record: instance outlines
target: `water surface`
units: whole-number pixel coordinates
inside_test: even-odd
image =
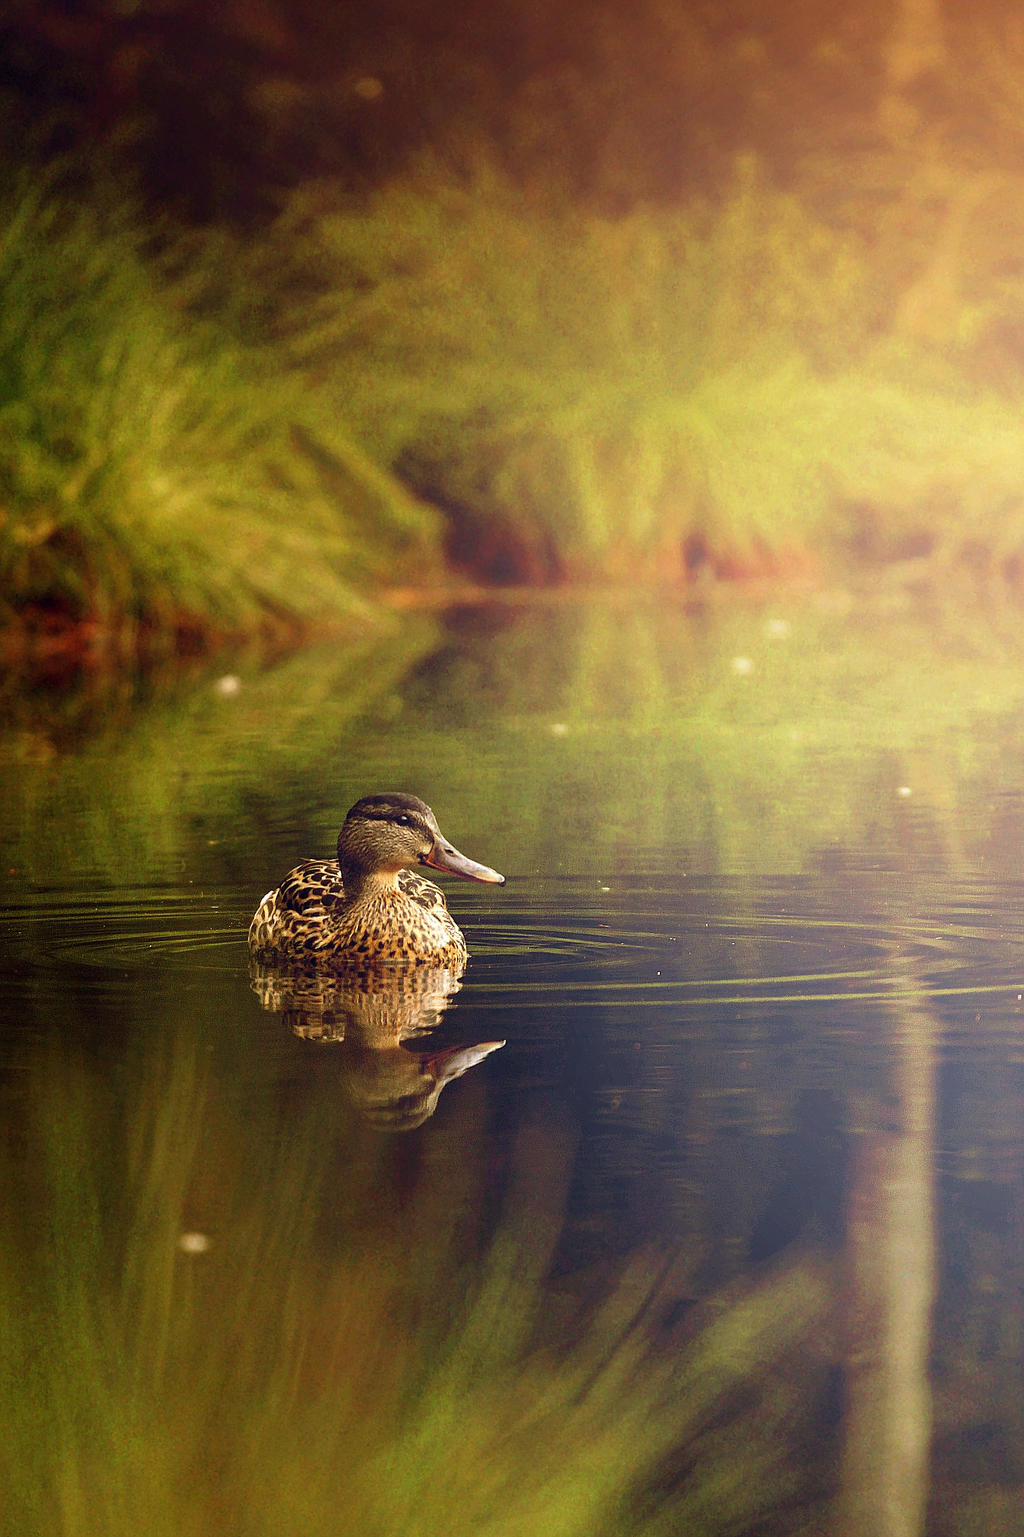
[[[1022,1273],[1024,676],[1012,626],[899,607],[870,613],[838,599],[701,614],[601,603],[500,608],[408,620],[387,640],[133,690],[16,698],[3,758],[3,1089],[9,1117],[3,1179],[10,1222],[1,1278],[14,1327],[6,1346],[7,1480],[23,1532],[149,1530],[442,1532],[1015,1532],[1024,1458]],[[379,992],[305,989],[249,973],[244,930],[261,894],[299,858],[330,851],[344,810],[362,793],[399,787],[424,796],[457,846],[508,875],[504,889],[446,883],[473,957],[463,978]]]

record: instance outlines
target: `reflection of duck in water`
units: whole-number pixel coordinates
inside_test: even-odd
[[[266,1009],[281,1013],[294,1032],[307,1040],[341,1044],[342,1081],[362,1115],[380,1130],[401,1131],[413,1129],[433,1114],[443,1087],[505,1044],[502,1040],[424,1050],[425,1036],[439,1023],[454,993],[460,989],[460,968],[453,970],[410,962],[388,962],[335,972],[288,973],[252,964],[252,984]],[[420,1040],[412,1050],[402,1042]]]
[[[263,898],[250,926],[250,952],[258,960],[337,964],[377,959],[410,961],[444,967],[461,967],[468,957],[464,937],[449,913],[442,890],[408,867],[421,865],[477,881],[502,884],[505,879],[491,868],[472,862],[446,842],[428,805],[414,796],[392,792],[365,797],[350,810],[338,837],[337,860],[309,860],[293,869],[278,888]]]

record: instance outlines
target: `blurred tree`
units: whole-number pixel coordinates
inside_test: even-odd
[[[879,123],[885,132],[897,138],[918,125],[921,110],[913,101],[914,88],[929,77],[941,73],[946,63],[946,46],[942,12],[940,0],[896,0],[892,26],[882,50],[883,86],[879,104]]]
[[[823,16],[815,4],[791,3],[768,15],[750,0],[635,0],[575,0],[556,8],[514,0],[490,0],[469,12],[450,10],[430,0],[383,0],[377,5],[328,6],[313,0],[88,0],[62,4],[12,0],[0,16],[0,90],[16,120],[12,146],[20,146],[27,124],[44,150],[74,142],[114,141],[154,197],[200,219],[262,217],[277,205],[280,190],[319,176],[338,176],[355,190],[379,184],[427,145],[462,164],[486,146],[521,178],[557,179],[570,194],[620,207],[646,199],[673,200],[716,188],[729,177],[735,154],[752,149],[788,161],[851,111],[870,112],[875,106],[882,12],[877,0],[863,0],[841,16]],[[894,61],[917,55],[909,21],[891,47]]]

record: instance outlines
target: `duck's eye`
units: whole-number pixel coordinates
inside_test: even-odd
[[[405,814],[400,814],[394,818],[396,825],[405,826],[411,826],[411,818]]]

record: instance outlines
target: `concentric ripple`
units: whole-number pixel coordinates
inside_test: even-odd
[[[129,970],[145,967],[160,958],[188,957],[189,964],[219,969],[233,963],[240,936],[233,906],[222,898],[184,889],[140,888],[100,894],[36,892],[30,900],[5,909],[0,922],[0,937],[7,960],[19,965],[57,964]]]
[[[516,1007],[552,1004],[707,1009],[746,1004],[852,1003],[909,996],[971,1000],[1000,996],[1013,1008],[1024,994],[1024,901],[1019,887],[963,887],[909,913],[864,901],[841,913],[834,890],[811,880],[759,884],[755,888],[708,880],[680,892],[675,886],[637,883],[616,889],[570,879],[538,882],[536,890],[509,890],[481,905],[449,890],[449,902],[466,932],[472,957],[461,1005]],[[169,887],[90,893],[36,892],[0,916],[0,942],[9,965],[21,970],[36,965],[105,968],[123,973],[151,968],[229,971],[243,968],[250,893]]]
[[[651,889],[616,892],[562,894],[557,917],[536,902],[524,902],[495,920],[474,925],[471,940],[474,993],[501,994],[503,1006],[514,1002],[508,991],[510,973],[516,979],[516,996],[563,994],[565,1003],[709,1009],[731,1004],[859,1003],[909,997],[981,999],[995,994],[1016,1005],[1024,991],[1024,935],[1020,890],[995,889],[947,894],[937,907],[909,914],[869,908],[845,914],[835,911],[835,892],[817,893],[811,883],[744,889],[742,907],[729,883],[707,883],[681,900],[675,891]]]

